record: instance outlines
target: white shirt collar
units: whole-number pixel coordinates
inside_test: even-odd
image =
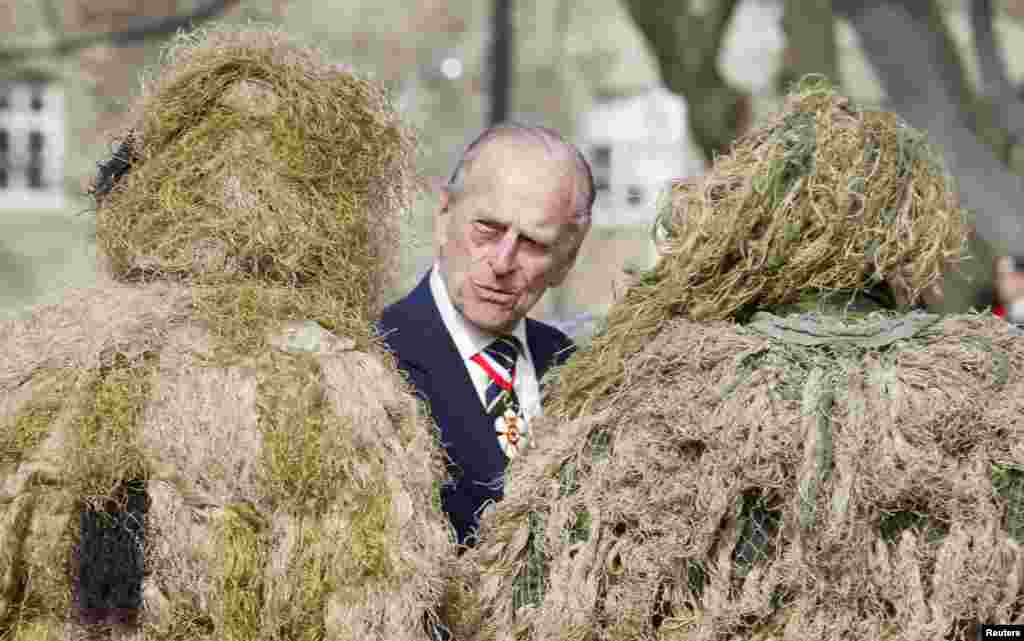
[[[452,338],[462,358],[467,361],[480,352],[494,341],[497,335],[481,329],[466,320],[462,314],[452,304],[446,285],[441,277],[439,264],[435,262],[429,281],[430,289],[442,319]],[[526,358],[530,358],[528,346],[526,339],[526,324],[525,319],[521,319],[510,333],[519,340],[524,349]]]
[[[1024,324],[1024,298],[1018,298],[1005,307],[1005,316],[1006,320],[1014,324]]]

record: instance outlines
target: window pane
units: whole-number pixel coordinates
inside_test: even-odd
[[[601,191],[610,189],[611,185],[611,147],[608,145],[595,145],[592,149],[592,171],[596,190]]]
[[[42,168],[38,166],[29,166],[27,172],[28,188],[36,190],[42,190],[45,186],[43,180]]]
[[[10,150],[9,131],[5,129],[0,129],[0,189],[9,189],[9,174]]]
[[[645,200],[644,195],[644,190],[641,186],[632,185],[627,188],[627,203],[633,206],[642,204]]]
[[[28,188],[39,190],[43,189],[42,172],[40,167],[30,165],[27,170]]]
[[[41,132],[35,131],[29,132],[29,159],[27,169],[28,186],[32,189],[40,189],[44,188],[43,181],[43,136]]]
[[[41,111],[44,105],[43,96],[43,86],[40,84],[33,84],[31,87],[31,102],[30,104],[32,111]]]

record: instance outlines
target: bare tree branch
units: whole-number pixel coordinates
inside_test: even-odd
[[[738,2],[734,0],[727,0],[714,3],[705,18],[708,23],[709,39],[709,43],[714,43],[714,50],[719,51],[727,30],[738,5]]]
[[[1017,211],[1022,196],[1020,178],[1010,173],[999,159],[968,129],[958,85],[957,70],[948,60],[949,53],[941,25],[930,22],[928,8],[922,8],[919,0],[879,0],[870,4],[859,1],[834,0],[834,9],[848,18],[860,37],[864,52],[878,75],[888,98],[887,107],[902,116],[914,127],[927,131],[929,137],[942,151],[951,174],[956,177],[962,203],[973,212],[976,230],[999,254],[1024,255],[1024,221]]]
[[[11,62],[39,56],[66,56],[88,47],[105,43],[117,46],[125,46],[135,44],[155,36],[169,35],[214,17],[231,7],[238,4],[240,0],[208,0],[186,14],[168,16],[139,18],[133,21],[125,29],[100,33],[81,34],[61,37],[54,42],[34,45],[8,47],[0,49],[0,62]]]
[[[994,27],[994,15],[992,0],[973,0],[969,5],[974,42],[979,64],[983,93],[992,103],[996,125],[1005,130],[1012,140],[1024,139],[1024,105],[1019,100],[1015,89],[1009,79],[1004,57],[998,43]]]
[[[738,0],[715,0],[703,16],[690,10],[687,2],[679,0],[625,0],[624,5],[638,27],[648,40],[659,65],[663,82],[672,91],[683,96],[687,100],[690,127],[700,148],[709,162],[716,153],[725,153],[739,132],[743,95],[727,83],[720,73],[717,62],[727,28],[738,4]]]
[[[688,9],[688,2],[676,0],[627,0],[624,4],[638,27],[650,41],[663,73],[691,75],[718,75],[717,60],[726,30],[738,4],[738,0],[715,0],[706,14],[702,15]],[[673,84],[667,77],[666,84]]]
[[[56,35],[63,32],[63,27],[60,13],[54,0],[41,0],[42,6],[42,12],[50,32]]]
[[[978,55],[982,83],[985,93],[991,95],[998,94],[1009,82],[998,51],[993,23],[993,9],[991,0],[973,0],[970,4],[970,17],[976,51]]]
[[[780,93],[785,93],[791,83],[810,73],[822,74],[838,87],[840,81],[837,40],[831,0],[784,0],[782,24],[786,39],[787,61],[778,78]]]

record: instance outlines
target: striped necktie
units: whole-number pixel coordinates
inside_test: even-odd
[[[485,409],[489,416],[494,417],[496,434],[502,450],[509,459],[513,458],[526,446],[527,426],[522,413],[518,397],[514,389],[516,364],[521,348],[519,340],[513,336],[501,336],[471,359],[486,372],[490,381],[485,392]]]

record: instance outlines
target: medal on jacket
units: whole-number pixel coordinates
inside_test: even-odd
[[[501,449],[509,459],[514,458],[519,452],[527,447],[529,443],[526,420],[511,409],[507,409],[495,418],[495,429]]]
[[[500,340],[471,359],[487,373],[490,382],[485,392],[485,411],[494,418],[494,427],[500,448],[507,458],[513,458],[526,448],[528,441],[526,419],[521,415],[519,400],[514,388],[516,352],[507,345],[508,340]],[[484,352],[491,358],[490,362],[484,358]]]

